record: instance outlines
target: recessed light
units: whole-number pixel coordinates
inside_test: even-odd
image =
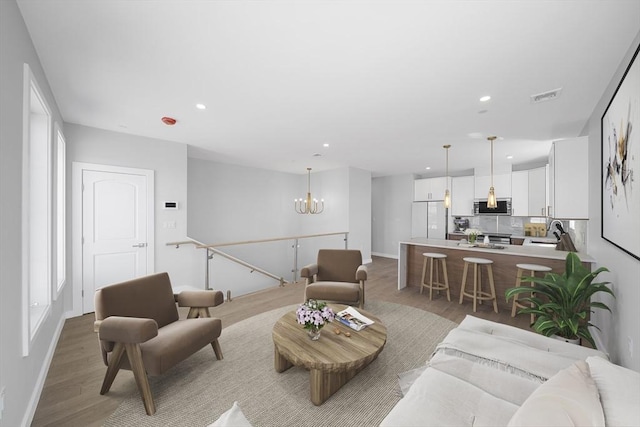
[[[509,159],[513,159],[513,155],[507,155],[506,158]]]
[[[490,100],[491,98],[491,96],[485,95],[487,96],[482,96],[479,100],[482,102],[486,102]]]
[[[196,108],[201,110],[205,110],[206,109],[206,105],[199,103],[197,105],[196,103]]]
[[[329,144],[328,143],[324,143],[323,146],[324,147],[329,147]]]
[[[429,170],[431,169],[431,167],[427,167],[424,169]]]

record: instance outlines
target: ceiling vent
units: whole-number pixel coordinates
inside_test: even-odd
[[[546,101],[548,101],[556,99],[560,96],[562,89],[563,88],[559,88],[553,90],[533,95],[530,96],[531,102],[532,103],[538,103]]]

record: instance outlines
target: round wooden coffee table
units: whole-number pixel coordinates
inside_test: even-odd
[[[282,372],[293,366],[302,367],[310,371],[310,400],[316,405],[320,405],[375,359],[385,346],[387,335],[387,329],[375,315],[358,308],[361,313],[375,322],[361,331],[355,331],[335,320],[324,327],[319,340],[312,342],[303,326],[297,323],[295,311],[285,314],[274,325],[272,334],[274,345],[274,367],[277,372]],[[347,306],[334,304],[329,304],[336,314]],[[341,331],[339,335],[334,332],[336,328]],[[348,338],[344,332],[348,332],[352,335]]]

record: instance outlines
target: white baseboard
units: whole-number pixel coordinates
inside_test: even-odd
[[[398,254],[389,254],[374,252],[372,252],[372,255],[381,257],[394,259],[398,259]]]
[[[46,355],[42,365],[32,394],[23,419],[21,425],[27,427],[31,425],[38,405],[52,359],[64,326],[66,318],[73,312],[69,311],[64,313],[60,318],[57,326],[55,330]]]

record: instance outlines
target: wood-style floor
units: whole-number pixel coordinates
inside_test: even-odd
[[[93,313],[66,321],[51,364],[34,418],[32,426],[100,426],[104,421],[118,406],[124,397],[137,389],[131,371],[120,371],[108,395],[100,396],[99,391],[106,368],[103,364],[96,335],[93,331]],[[397,260],[374,256],[373,263],[369,265],[369,278],[366,285],[366,300],[382,300],[415,307],[434,313],[458,323],[468,314],[472,314],[472,302],[467,300],[461,305],[455,300],[448,302],[444,293],[429,301],[428,294],[420,295],[418,286],[409,287],[401,291],[397,291]],[[212,310],[212,315],[222,319],[224,327],[260,313],[284,306],[302,302],[304,283],[300,282],[282,287],[278,287],[235,298]],[[498,314],[494,313],[490,304],[482,304],[474,315],[483,318],[528,329],[528,316],[521,315],[511,318],[510,313],[503,310]],[[181,311],[181,317],[186,317],[186,312]],[[449,285],[459,287],[459,283]]]

